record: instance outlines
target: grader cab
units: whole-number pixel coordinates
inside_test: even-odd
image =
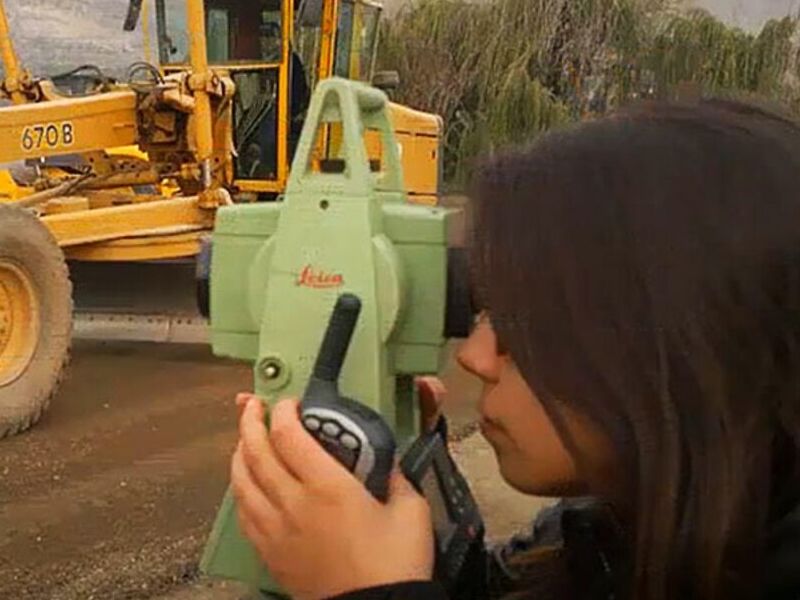
[[[370,0],[131,0],[123,28],[143,35],[147,61],[132,61],[126,79],[113,79],[96,68],[83,68],[55,78],[35,77],[23,68],[14,49],[5,6],[0,0],[0,50],[4,68],[0,84],[0,438],[27,429],[41,417],[64,375],[73,337],[159,341],[205,341],[203,266],[210,250],[208,241],[218,207],[239,202],[281,201],[310,95],[318,82],[333,76],[373,82],[381,7]],[[392,103],[390,113],[407,175],[405,183],[411,202],[437,203],[442,119]],[[330,127],[319,134],[314,169],[340,170],[338,131]],[[380,143],[373,131],[363,134],[376,178],[381,174]],[[394,78],[378,73],[383,82]]]

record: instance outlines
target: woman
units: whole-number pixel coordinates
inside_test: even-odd
[[[631,598],[644,599],[800,598],[800,129],[793,122],[755,107],[725,101],[705,101],[693,105],[643,104],[605,119],[544,136],[531,146],[488,161],[476,177],[477,226],[474,246],[478,288],[485,316],[460,352],[460,363],[484,382],[482,432],[494,448],[503,478],[524,493],[562,497],[591,496],[608,509],[596,551],[587,555],[564,529],[565,551],[557,554],[566,575],[541,586],[534,568],[527,586],[530,598]],[[231,466],[242,525],[273,574],[297,598],[388,599],[445,598],[431,578],[432,546],[428,507],[401,476],[395,474],[390,502],[382,506],[307,436],[298,421],[296,401],[285,401],[274,409],[268,434],[259,403],[250,401],[241,420],[242,441]],[[598,555],[606,576],[603,585],[593,586]]]

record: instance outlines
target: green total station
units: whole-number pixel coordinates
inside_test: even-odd
[[[388,115],[389,101],[384,92],[356,82],[332,77],[319,83],[315,90],[295,156],[283,201],[230,206],[219,210],[211,247],[210,288],[211,335],[214,354],[254,363],[254,392],[268,404],[287,397],[301,397],[308,382],[326,325],[341,294],[356,294],[363,306],[338,380],[341,393],[379,412],[394,433],[400,451],[419,435],[420,421],[414,377],[440,372],[448,337],[463,337],[471,324],[471,311],[466,308],[464,258],[448,244],[457,215],[454,210],[411,204],[405,192],[399,149]],[[227,491],[200,565],[208,576],[242,581],[265,593],[282,598],[281,591],[260,562],[253,547],[239,531],[232,494]],[[319,168],[319,133],[339,126],[342,141],[326,168]],[[368,130],[378,134],[382,144],[380,169],[369,160],[363,137]]]

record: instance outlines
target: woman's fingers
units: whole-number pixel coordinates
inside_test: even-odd
[[[254,394],[247,392],[241,392],[236,395],[235,401],[237,408],[243,409],[251,398],[256,397]]]
[[[422,496],[407,479],[399,467],[395,467],[392,472],[389,484],[389,504],[391,505],[411,498],[418,499]]]
[[[280,402],[272,409],[271,416],[270,439],[276,454],[289,470],[301,483],[312,484],[322,484],[345,485],[350,482],[356,482],[355,478],[306,431],[301,422],[299,412],[299,403],[295,400],[285,400]]]
[[[251,397],[245,407],[240,420],[240,449],[243,463],[260,489],[272,502],[280,507],[289,506],[296,495],[299,484],[276,454],[272,446],[264,421],[263,403],[257,398]]]
[[[436,377],[418,377],[416,381],[418,392],[421,417],[421,426],[423,431],[429,431],[435,428],[438,422],[446,396],[446,388],[441,380]]]
[[[244,392],[236,394],[235,402],[237,409],[238,419],[241,419],[242,415],[247,404],[251,398],[258,398],[256,395],[250,392]]]
[[[236,501],[237,513],[242,524],[248,523],[253,535],[265,538],[268,537],[268,532],[278,526],[280,519],[279,513],[254,479],[245,462],[242,445],[240,444],[235,453],[231,462],[231,484],[232,492]]]

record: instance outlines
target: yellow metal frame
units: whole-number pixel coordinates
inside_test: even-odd
[[[21,159],[54,156],[67,152],[81,153],[137,144],[138,136],[136,117],[136,94],[131,91],[119,91],[78,99],[67,98],[53,101],[34,103],[22,103],[3,109],[0,114],[0,163]]]
[[[292,0],[283,0],[281,4],[281,32],[282,38],[280,62],[228,62],[220,64],[199,63],[193,53],[190,65],[177,63],[161,66],[165,73],[184,71],[188,68],[197,74],[198,64],[212,71],[224,71],[233,73],[237,71],[278,70],[278,79],[276,149],[276,177],[272,179],[234,179],[233,186],[244,192],[277,194],[284,190],[288,179],[289,166],[288,155],[289,107],[289,76],[290,52],[294,18],[294,9]],[[205,24],[205,11],[198,13],[196,6],[194,11],[186,14],[191,36],[203,36],[203,52],[207,52]],[[200,127],[205,127],[205,116],[199,116]],[[149,34],[145,39],[145,46],[149,47]],[[195,4],[204,4],[199,0],[189,0]],[[339,0],[332,0],[333,4]]]
[[[202,177],[204,190],[211,186],[211,160],[214,148],[212,115],[211,110],[211,100],[207,89],[211,86],[212,73],[209,67],[208,60],[204,0],[187,0],[187,17],[190,35],[190,54],[192,69],[189,85],[194,94],[195,106],[194,110],[196,145],[196,155],[203,171]]]
[[[105,242],[81,245],[65,248],[65,254],[68,259],[99,262],[104,261],[112,261],[121,262],[151,260],[168,259],[178,257],[195,256],[200,250],[200,237],[206,233],[203,229],[198,231],[181,234],[159,236],[155,238],[151,236],[126,238]]]
[[[0,1],[0,53],[4,66],[5,78],[2,84],[1,89],[7,94],[14,104],[22,104],[26,102],[26,98],[21,90],[23,75],[11,38],[9,24],[4,5]]]
[[[189,114],[187,147],[194,155],[196,164],[183,164],[182,176],[199,182],[198,195],[178,197],[135,195],[129,186],[159,183],[154,162],[146,172],[104,172],[96,162],[95,172],[102,175],[64,198],[48,197],[43,220],[69,258],[85,260],[144,260],[193,256],[199,249],[199,236],[212,229],[216,205],[225,201],[222,185],[246,193],[282,194],[289,174],[290,63],[294,27],[293,0],[282,1],[282,54],[279,62],[208,64],[204,0],[186,0],[190,64],[162,66],[162,71],[187,73],[174,79],[181,87],[163,94],[169,109]],[[0,51],[6,74],[0,85],[0,95],[10,97],[16,106],[0,109],[0,139],[11,141],[0,146],[0,162],[78,152],[87,158],[124,147],[116,154],[154,155],[151,147],[141,147],[137,95],[128,88],[84,98],[61,98],[47,82],[33,82],[21,66],[10,39],[7,15],[0,0]],[[232,170],[230,104],[223,94],[231,73],[236,71],[277,69],[277,176],[270,180],[234,179]],[[438,191],[431,168],[436,169],[438,146],[442,131],[440,119],[392,104],[392,121],[404,150],[403,159],[412,201],[435,204]],[[316,69],[317,81],[334,75],[340,0],[324,0]],[[351,42],[351,74],[365,77],[361,70],[359,10],[355,11]],[[34,190],[18,186],[6,172],[0,175],[0,193],[10,201],[27,199]],[[69,148],[47,143],[47,126],[70,126]],[[380,151],[368,131],[366,143],[380,160]],[[369,0],[353,0],[354,7],[381,6]],[[143,9],[144,33],[149,38],[146,3]],[[321,151],[328,147],[329,132],[323,130]],[[25,151],[31,135],[36,135],[34,147]],[[115,193],[125,204],[113,206]]]
[[[278,171],[277,181],[280,188],[284,189],[287,181],[289,168],[288,161],[289,106],[289,78],[290,50],[294,25],[294,8],[292,0],[285,0],[282,4],[283,8],[282,21],[282,62],[279,74],[279,90],[277,143]]]
[[[320,51],[320,59],[318,75],[318,82],[333,75],[335,63],[336,39],[338,24],[339,13],[338,12],[339,0],[333,0],[325,3],[323,10],[322,37]]]
[[[277,69],[278,75],[276,161],[276,177],[272,179],[252,179],[234,178],[233,187],[241,192],[276,194],[282,193],[285,188],[291,166],[288,153],[289,112],[290,108],[289,83],[292,41],[294,32],[294,4],[292,0],[283,0],[281,21],[282,33],[281,62],[254,62],[248,63],[232,61],[221,64],[198,63],[193,54],[191,64],[172,63],[161,67],[167,74],[191,69],[195,74],[202,68],[228,72]],[[316,67],[318,81],[334,75],[340,0],[325,0],[323,7],[319,60]],[[205,41],[205,21],[198,14],[187,15],[187,19],[191,36],[201,35]],[[360,72],[360,60],[359,47],[355,45],[351,54],[351,73]],[[381,4],[367,0],[355,0],[356,16],[361,19],[362,11],[357,9],[365,6],[381,8]],[[321,148],[326,147],[328,133],[324,132],[321,141]],[[359,30],[355,21],[351,36],[356,36]],[[149,47],[149,34],[146,34],[145,45]],[[200,123],[205,119],[201,115]]]
[[[244,192],[277,194],[285,189],[289,171],[288,158],[289,98],[289,75],[290,51],[293,28],[293,2],[289,0],[284,0],[282,4],[281,21],[282,34],[281,63],[262,63],[256,62],[245,65],[233,63],[219,67],[231,70],[257,70],[278,69],[278,80],[276,150],[277,173],[275,179],[234,179],[233,186]]]
[[[135,92],[129,90],[100,94],[83,98],[63,98],[31,103],[16,84],[24,74],[12,46],[4,5],[0,0],[0,50],[7,75],[2,88],[17,105],[0,110],[0,138],[11,141],[0,146],[0,162],[60,155],[66,152],[89,156],[93,152],[110,148],[133,147],[140,141],[137,126],[137,100]],[[90,208],[90,201],[71,196],[53,205],[61,208],[40,218],[69,257],[96,260],[131,260],[167,258],[197,254],[199,234],[213,228],[214,206],[205,208],[201,196],[182,197],[173,199],[137,197],[130,190],[122,193],[132,201],[122,206]],[[203,190],[210,188],[213,182],[211,162],[214,154],[214,119],[211,96],[218,84],[218,78],[207,65],[204,0],[187,0],[187,12],[189,16],[191,67],[188,83],[193,96],[192,116],[193,149],[200,167]],[[112,174],[109,178],[91,182],[90,189],[157,181],[148,176],[143,179],[135,177],[135,173]]]
[[[200,208],[197,197],[181,197],[116,207],[91,209],[44,216],[42,220],[54,236],[60,246],[67,248],[75,246],[135,237],[172,235],[213,228],[214,212]]]
[[[254,62],[250,63],[240,62],[230,62],[223,65],[211,65],[211,69],[217,69],[232,72],[241,71],[264,70],[272,69],[276,70],[281,67],[281,62]],[[162,67],[165,73],[180,72],[186,71],[192,67],[187,63],[170,63],[169,65]]]
[[[236,180],[235,184],[238,189],[243,192],[254,193],[271,193],[275,194],[282,193],[285,188],[285,183],[281,184],[280,180],[274,179],[276,180]]]

